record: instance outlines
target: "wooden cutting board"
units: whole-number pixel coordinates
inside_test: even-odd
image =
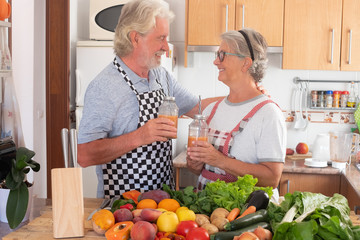
[[[294,155],[286,155],[286,159],[293,160],[302,160],[306,158],[310,158],[312,157],[312,153],[310,152],[306,153],[308,154],[300,154],[294,153]]]

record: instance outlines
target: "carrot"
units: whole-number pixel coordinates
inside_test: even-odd
[[[230,212],[227,217],[227,220],[229,220],[229,222],[235,220],[235,218],[239,215],[240,211],[240,209],[238,208],[233,208]]]
[[[241,218],[249,214],[257,212],[256,211],[256,207],[254,206],[249,206],[237,219]]]

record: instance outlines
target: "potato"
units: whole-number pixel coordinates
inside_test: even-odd
[[[215,225],[220,231],[223,231],[224,229],[225,223],[226,225],[229,221],[228,219],[220,217],[216,217],[218,218],[214,218],[211,222],[211,224]]]
[[[204,214],[196,214],[196,217],[195,222],[200,226],[201,226],[207,223],[210,223],[210,219],[209,216],[208,216]]]
[[[207,230],[207,231],[209,235],[214,234],[220,231],[219,230],[215,225],[214,225],[210,223],[206,223],[201,226],[201,227]]]
[[[218,218],[216,217],[225,218],[228,216],[229,212],[229,211],[224,208],[218,208],[216,209],[212,212],[212,213],[210,217],[210,221],[212,224],[213,219]]]

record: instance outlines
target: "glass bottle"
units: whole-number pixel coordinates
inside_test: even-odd
[[[194,120],[190,123],[189,127],[188,138],[188,147],[194,146],[192,142],[195,141],[207,141],[208,139],[208,126],[206,122],[206,119],[204,115],[202,115],[198,114],[194,116]]]
[[[347,107],[347,103],[349,95],[349,92],[347,91],[342,91],[341,94],[341,99],[340,104],[341,108],[345,108]]]
[[[329,90],[330,91],[326,91],[326,108],[332,108],[333,104],[333,91]]]
[[[340,106],[340,98],[341,92],[339,91],[334,91],[333,94],[333,107],[335,108],[339,108]]]
[[[318,107],[323,108],[324,108],[325,104],[325,102],[324,91],[318,91]]]
[[[176,128],[177,128],[178,118],[178,108],[175,101],[175,97],[171,96],[165,96],[165,97],[162,104],[160,106],[158,112],[158,117],[161,118],[167,118],[174,122]],[[177,135],[174,137],[172,138],[177,138]]]
[[[311,107],[317,107],[318,103],[318,92],[316,90],[312,90],[314,91],[311,91]]]
[[[349,95],[347,103],[347,107],[354,108],[355,106],[356,100],[355,95],[354,82],[351,82],[350,91],[349,90]]]

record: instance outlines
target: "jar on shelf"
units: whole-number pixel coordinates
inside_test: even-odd
[[[325,95],[324,91],[318,91],[318,102],[317,106],[321,108],[324,108],[325,106],[326,101],[325,96]]]
[[[341,92],[339,91],[334,91],[333,94],[333,107],[335,108],[339,108],[340,106],[340,100]]]
[[[349,92],[347,91],[342,91],[341,93],[341,97],[340,104],[341,108],[346,108],[347,106],[347,104],[349,96]]]
[[[333,104],[333,91],[329,90],[330,91],[326,91],[326,98],[325,96],[326,100],[326,108],[332,108]]]
[[[314,90],[312,91],[311,92],[311,107],[317,107],[318,105],[318,91]]]
[[[355,88],[354,83],[355,82],[351,82],[350,88],[349,95],[347,103],[347,107],[354,108],[356,104],[355,91],[354,86]]]
[[[169,96],[165,96],[165,97],[162,104],[160,106],[158,112],[158,117],[161,118],[167,118],[174,122],[176,128],[177,128],[178,118],[178,108],[175,101],[175,97]],[[175,137],[171,137],[173,138],[177,138],[177,134]]]
[[[190,123],[189,127],[188,138],[188,147],[194,146],[193,143],[193,141],[208,141],[208,126],[206,122],[206,119],[204,115],[203,115],[198,114],[194,116],[194,120]]]

